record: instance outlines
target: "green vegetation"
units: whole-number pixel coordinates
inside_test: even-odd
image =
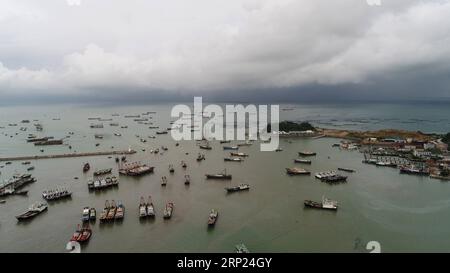
[[[307,122],[303,122],[299,123],[288,121],[283,121],[279,123],[279,131],[283,131],[287,132],[294,131],[305,131],[310,130],[314,131],[316,130],[311,124]],[[270,123],[267,127],[268,132],[271,132],[271,125]]]

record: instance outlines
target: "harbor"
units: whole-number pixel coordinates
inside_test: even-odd
[[[122,154],[98,154],[90,156],[64,157],[53,160],[20,159],[3,161],[0,179],[6,180],[16,173],[27,173],[26,169],[31,165],[36,167],[30,172],[37,181],[24,187],[29,193],[25,196],[12,195],[0,198],[6,202],[0,205],[0,251],[62,252],[74,233],[82,233],[81,219],[84,207],[93,208],[97,211],[97,221],[90,221],[89,229],[92,235],[82,246],[82,252],[173,252],[177,251],[198,252],[233,252],[236,245],[243,243],[253,252],[284,251],[330,251],[330,244],[325,245],[320,243],[324,238],[332,241],[331,247],[336,251],[363,252],[363,249],[354,249],[355,238],[365,241],[376,239],[382,241],[385,251],[418,250],[435,249],[436,243],[442,241],[439,225],[428,231],[430,243],[425,245],[404,244],[423,233],[429,225],[429,219],[447,213],[447,207],[443,203],[450,192],[447,183],[424,176],[399,174],[399,169],[362,163],[365,154],[358,150],[332,147],[342,139],[324,137],[316,139],[308,138],[284,138],[280,140],[280,152],[260,152],[258,140],[251,145],[239,146],[239,152],[224,150],[222,146],[236,146],[243,141],[233,141],[228,144],[213,140],[209,141],[210,150],[200,148],[197,143],[190,141],[172,141],[170,134],[158,136],[143,143],[140,138],[153,135],[152,130],[131,120],[124,122],[122,114],[113,121],[129,128],[119,130],[108,125],[102,129],[103,139],[94,140],[94,135],[101,132],[91,132],[87,118],[77,117],[74,121],[73,135],[67,141],[77,153],[101,153],[107,148],[114,146],[114,150],[127,152],[130,146],[136,153],[126,154],[126,163],[121,162]],[[16,217],[37,201],[45,201],[41,195],[47,190],[68,189],[72,197],[59,199],[48,203],[48,209],[31,220],[18,223]],[[120,201],[125,209],[122,220],[111,219],[100,224],[100,219],[106,200],[116,200],[116,213]],[[65,128],[57,123],[72,118],[60,115],[61,120],[42,120],[46,134],[60,138]],[[339,209],[335,212],[305,208],[304,201],[309,199],[312,206],[321,201],[323,196],[339,203]],[[3,152],[3,157],[31,153],[29,144],[17,137],[17,146],[12,139],[12,146]],[[328,184],[315,177],[316,173],[333,171],[347,177],[346,183]],[[126,166],[145,165],[154,170],[141,176],[120,175],[119,171]],[[91,191],[87,182],[91,179],[99,185],[109,177],[115,176],[121,185]],[[164,129],[170,122],[166,110],[156,107],[154,121]],[[46,149],[43,155],[65,154],[69,147],[58,145]],[[308,171],[309,175],[287,175],[285,168],[301,167]],[[213,209],[219,212],[219,217],[213,228],[207,229],[208,217]],[[170,219],[164,220],[164,211],[169,202],[174,204]],[[217,175],[225,173],[233,179],[207,179],[206,174]],[[141,196],[145,205],[145,213],[152,212],[154,216],[140,217]],[[119,110],[104,109],[95,116],[105,117]],[[241,163],[231,163],[223,159],[236,157],[246,158]],[[415,211],[418,207],[427,212],[426,217],[418,217]],[[313,151],[315,156],[300,157],[298,152]],[[51,222],[52,240],[44,235],[48,227]],[[417,224],[412,228],[404,219],[414,218]],[[94,172],[104,170],[105,174],[94,178]],[[82,169],[86,162],[91,166],[85,173]],[[32,241],[31,245],[22,241],[25,236]],[[330,224],[335,228],[328,230],[322,228]],[[399,236],[398,232],[405,229],[410,231]],[[390,228],[379,228],[376,223],[380,223]],[[113,136],[118,132],[122,133],[121,139]],[[95,140],[101,143],[100,147],[94,147]],[[2,141],[11,142],[8,137],[2,137]],[[199,152],[203,160],[197,161]],[[189,178],[189,187],[184,183]],[[354,230],[355,222],[359,228]]]

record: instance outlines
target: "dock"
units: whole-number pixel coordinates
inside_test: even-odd
[[[84,157],[98,156],[111,155],[124,155],[133,154],[137,152],[133,150],[126,150],[124,151],[109,151],[97,152],[75,153],[62,154],[46,155],[25,156],[7,157],[0,158],[0,162],[5,161],[15,161],[28,160],[49,159],[63,158]]]

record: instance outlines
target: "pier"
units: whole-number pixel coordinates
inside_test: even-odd
[[[127,150],[123,151],[109,151],[97,152],[75,153],[62,154],[48,155],[42,155],[28,156],[6,157],[0,158],[0,162],[5,161],[31,160],[46,159],[66,158],[81,157],[99,156],[110,155],[127,155],[136,153],[136,151],[132,150]]]

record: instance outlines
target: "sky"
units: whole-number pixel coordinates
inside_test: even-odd
[[[23,101],[88,101],[93,99],[109,101],[192,100],[193,95],[203,96],[204,100],[285,101],[328,100],[450,99],[450,0],[381,0],[381,5],[369,5],[373,0],[173,0],[0,0],[0,103]]]

